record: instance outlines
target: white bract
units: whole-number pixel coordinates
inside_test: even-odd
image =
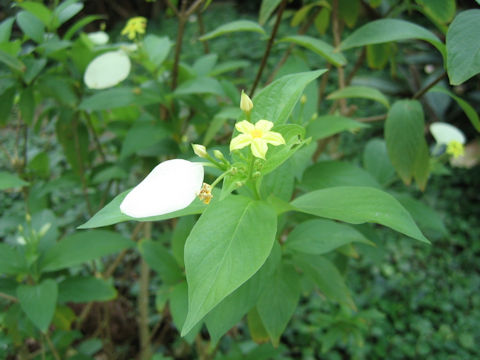
[[[150,217],[165,214],[185,208],[192,203],[202,187],[204,175],[203,164],[196,163],[181,159],[173,159],[161,163],[152,170],[143,181],[130,191],[120,205],[121,212],[129,216],[136,218]]]
[[[87,35],[90,40],[96,45],[104,45],[108,43],[109,39],[109,35],[103,31],[99,31],[95,32],[89,33]]]
[[[84,74],[84,82],[89,88],[96,89],[105,89],[116,85],[125,79],[129,74],[131,67],[131,63],[129,58],[125,52],[121,50],[117,51],[113,51],[105,53],[97,57],[90,62]]]
[[[459,143],[463,145],[466,141],[464,134],[457,128],[447,123],[443,122],[435,122],[430,125],[430,131],[433,137],[438,144],[448,144],[454,141]]]

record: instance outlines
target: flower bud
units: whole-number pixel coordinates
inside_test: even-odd
[[[305,94],[303,94],[300,100],[301,104],[303,105],[307,102],[307,98]]]
[[[202,158],[206,158],[208,155],[206,149],[206,147],[202,145],[198,144],[192,144],[192,146],[194,153],[198,156]]]
[[[256,171],[252,174],[252,178],[255,179],[260,177],[261,176],[261,172],[257,171]]]
[[[223,154],[222,152],[218,150],[214,150],[213,153],[216,158],[220,160],[224,160],[225,159]]]
[[[245,181],[237,181],[236,183],[235,181],[235,186],[238,187],[243,187],[241,186],[245,185]]]
[[[240,109],[247,114],[250,113],[253,107],[253,103],[249,96],[242,90],[240,105]]]
[[[236,175],[238,173],[238,169],[235,167],[231,167],[230,171],[231,175]]]

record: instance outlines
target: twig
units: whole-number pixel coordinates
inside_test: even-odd
[[[178,75],[178,71],[181,51],[185,26],[187,19],[185,15],[185,11],[187,2],[186,0],[182,0],[182,7],[180,12],[177,11],[178,23],[177,37],[176,41],[174,62],[172,72],[172,82],[171,87],[173,91],[177,87]]]
[[[366,57],[366,48],[364,47],[354,66],[352,70],[347,77],[346,82],[345,80],[345,85],[348,86],[351,82],[356,73],[361,67]]]
[[[420,98],[433,87],[447,76],[445,71],[441,74],[434,80],[428,85],[418,91],[414,94],[413,99],[418,99]]]
[[[329,62],[327,65],[327,70],[328,70],[322,78],[320,85],[318,97],[318,104],[321,104],[321,102],[323,99],[325,92],[326,87],[328,83],[328,80],[331,68],[332,68],[332,66]]]
[[[203,0],[196,0],[189,8],[186,12],[185,16],[188,17],[194,13],[201,4],[202,4]]]
[[[0,292],[0,297],[12,302],[18,302],[18,299],[17,298],[2,292]]]
[[[367,117],[361,118],[356,118],[355,120],[359,122],[372,122],[385,120],[387,118],[387,114],[382,114],[384,115],[379,115]]]
[[[55,359],[56,360],[61,360],[61,359],[57,351],[48,334],[43,335],[45,336],[47,343]]]
[[[82,185],[82,190],[87,206],[88,211],[90,216],[93,216],[93,210],[88,194],[88,188],[87,183],[85,177],[85,171],[84,167],[83,158],[81,152],[78,134],[78,119],[76,115],[73,122],[73,127],[74,143],[75,149],[77,156],[78,165],[78,169],[80,173],[80,177]]]
[[[166,0],[167,6],[174,11],[174,12],[177,17],[179,16],[179,12],[176,6],[174,6],[171,2],[171,0]]]
[[[288,48],[285,52],[281,59],[277,64],[272,72],[268,78],[266,82],[267,84],[271,82],[272,82],[276,75],[279,70],[287,60],[291,54],[296,44],[292,43],[291,43]],[[301,35],[305,34],[312,24],[314,23],[315,19],[320,11],[321,11],[321,7],[317,7],[317,8],[313,14],[305,24],[298,30],[297,35]]]
[[[334,47],[338,47],[341,41],[341,36],[340,23],[338,13],[338,0],[333,0],[332,5],[332,14],[333,20],[332,25],[332,29],[334,37]],[[337,66],[338,76],[338,84],[340,89],[343,89],[345,86],[345,79],[344,70],[342,66]],[[346,99],[338,99],[341,107],[341,113],[344,114],[347,112],[347,106]]]
[[[149,286],[150,270],[148,264],[142,256],[140,267],[140,285],[138,297],[139,320],[138,321],[140,341],[140,359],[145,360],[149,360],[152,355],[150,337],[150,331],[148,323],[148,314],[149,310],[148,308]],[[148,221],[145,225],[144,236],[147,239],[151,239],[151,235],[152,223]]]
[[[198,9],[197,13],[199,29],[199,33],[200,37],[204,35],[205,33],[205,28],[203,20],[202,11]],[[204,49],[204,53],[207,54],[209,53],[209,48],[208,41],[206,40],[201,42],[203,43],[202,44]]]
[[[253,95],[259,82],[267,61],[269,55],[274,42],[281,20],[283,12],[286,6],[287,0],[283,0],[278,10],[277,15],[276,21],[270,37],[263,57],[253,85],[250,93],[250,97],[253,97]]]
[[[93,125],[89,114],[85,112],[85,114],[87,121],[87,125],[94,139],[94,141],[99,152],[103,162],[107,161],[106,160],[106,157],[98,137]]]

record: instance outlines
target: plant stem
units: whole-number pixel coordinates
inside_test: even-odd
[[[77,156],[78,165],[78,169],[80,173],[80,177],[82,185],[82,190],[87,206],[88,211],[90,216],[93,216],[94,212],[88,195],[88,189],[86,180],[85,175],[85,171],[83,159],[81,152],[79,139],[78,132],[78,115],[76,114],[73,121],[73,127],[74,143],[75,149]]]
[[[182,0],[182,3],[180,12],[175,8],[178,20],[177,40],[176,41],[174,62],[172,72],[172,82],[171,87],[173,91],[177,87],[178,75],[178,71],[181,51],[186,21],[187,21],[186,10],[187,0]]]
[[[150,338],[150,330],[148,324],[148,310],[149,288],[150,268],[142,256],[140,267],[140,287],[138,297],[139,319],[138,323],[140,340],[140,360],[148,360],[151,358],[152,354]],[[151,235],[152,223],[150,222],[145,223],[144,236],[147,239],[151,239]]]
[[[338,0],[333,0],[332,5],[332,15],[333,19],[332,25],[332,29],[334,37],[334,47],[338,47],[341,41],[341,37],[340,22],[338,14]],[[342,66],[337,66],[338,76],[338,81],[339,89],[343,89],[345,86],[345,77],[344,70]],[[347,106],[346,99],[340,99],[339,101],[341,108],[341,113],[346,115],[347,111]]]
[[[286,6],[287,0],[283,0],[279,7],[275,24],[270,37],[263,57],[253,85],[251,90],[249,94],[250,97],[253,97],[253,95],[259,82],[266,64],[268,58],[276,36],[281,20],[283,12]]]
[[[199,29],[199,33],[200,37],[204,35],[205,33],[205,28],[203,20],[202,11],[198,9],[197,13]],[[203,43],[202,44],[204,49],[204,53],[207,54],[209,53],[209,48],[208,41],[206,40],[201,42]]]
[[[434,80],[429,84],[422,89],[420,89],[417,93],[416,92],[412,98],[414,99],[418,99],[420,98],[433,87],[447,76],[445,71],[441,74]]]
[[[57,351],[48,334],[46,334],[44,335],[48,345],[55,359],[56,360],[61,360],[61,359]]]
[[[18,302],[18,299],[12,296],[2,292],[0,292],[0,298],[3,298],[9,301],[14,302]]]

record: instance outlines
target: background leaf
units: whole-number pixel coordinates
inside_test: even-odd
[[[106,301],[113,300],[117,295],[116,289],[106,281],[102,279],[94,277],[74,276],[67,278],[58,284],[58,302],[63,303],[69,302],[78,303],[96,301]]]
[[[420,241],[430,243],[420,231],[410,215],[394,197],[387,193],[377,189],[366,187],[352,187],[343,186],[318,190],[305,194],[292,201],[291,204],[296,210],[318,216],[355,224],[370,222],[381,224]]]

